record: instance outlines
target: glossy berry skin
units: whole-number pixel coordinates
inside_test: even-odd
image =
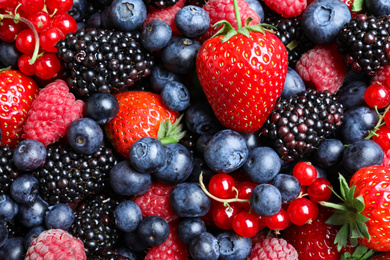
[[[26,235],[24,239],[24,247],[27,251],[33,240],[35,240],[39,235],[39,234],[46,230],[47,229],[43,226],[37,226],[33,228],[32,228]]]
[[[281,98],[285,99],[286,98],[290,97],[293,95],[306,90],[305,84],[304,83],[302,79],[297,72],[293,69],[289,67],[288,67],[285,81],[282,93],[281,94]]]
[[[69,0],[46,0],[45,3],[48,9],[51,14],[57,9],[56,13],[65,13],[69,11],[72,7],[73,1]]]
[[[11,19],[4,19],[3,18],[2,23],[0,26],[0,40],[4,42],[10,43],[14,42],[19,32],[21,31],[22,27],[20,23],[16,23]]]
[[[127,32],[132,31],[138,28],[142,25],[146,18],[147,14],[147,10],[145,5],[142,0],[114,0],[108,8],[108,13],[110,21],[114,27],[118,30]],[[131,10],[129,7],[127,6],[131,6]]]
[[[3,66],[4,67],[10,67],[11,65],[11,69],[17,70],[18,68],[18,60],[19,58],[22,54],[16,47],[14,43],[0,42],[0,53],[2,53],[2,55],[0,55],[0,62]]]
[[[379,84],[376,84],[369,86],[366,90],[364,94],[364,98],[368,106],[372,107],[373,108],[377,107],[379,109],[384,108],[389,105],[390,101],[390,89],[386,86]]]
[[[379,144],[381,147],[383,151],[388,151],[390,148],[390,128],[386,125],[382,125],[375,133],[378,135],[374,135],[372,138],[372,140]]]
[[[199,51],[196,63],[196,68],[200,82],[207,98],[218,120],[226,127],[236,131],[250,133],[260,129],[271,112],[278,98],[281,94],[286,77],[288,61],[286,49],[280,40],[275,36],[267,32],[263,33],[251,32],[249,38],[241,34],[237,34],[227,41],[223,43],[221,42],[222,36],[215,37],[208,40],[204,43]]]
[[[356,81],[351,81],[347,83],[344,82],[344,83],[343,87],[337,92],[338,100],[343,106],[345,110],[345,111],[352,107],[366,105],[366,103],[364,99],[364,94],[368,86],[366,82],[358,80],[354,80]]]
[[[187,5],[178,11],[175,16],[175,24],[178,30],[187,37],[194,38],[198,37],[202,35],[207,32],[210,26],[210,18],[208,14],[205,10],[200,7],[192,5]]]
[[[39,34],[42,30],[51,25],[51,19],[50,15],[46,12],[42,11],[39,12],[30,14],[28,17],[28,20],[33,24]]]
[[[161,93],[162,101],[165,106],[169,109],[173,111],[181,112],[183,111],[189,106],[190,102],[190,94],[188,88],[183,84],[179,82],[173,81],[166,83]]]
[[[13,199],[17,202],[21,204],[30,204],[34,202],[38,196],[39,184],[38,180],[33,176],[30,174],[25,174],[23,175],[22,175],[16,179],[14,181],[11,185],[10,189],[10,193]]]
[[[158,139],[150,137],[144,137],[139,139],[134,143],[130,149],[129,154],[129,160],[132,166],[138,171],[142,173],[152,173],[164,166],[165,161],[167,158],[167,154],[163,145]]]
[[[274,186],[269,184],[260,184],[253,190],[250,199],[250,204],[253,211],[257,214],[261,216],[271,216],[279,212],[281,208],[282,204],[282,199],[280,191]]]
[[[65,35],[60,30],[53,26],[49,26],[42,30],[42,31],[39,36],[40,36],[40,44],[44,50],[48,51],[49,52],[56,52],[57,50],[56,44],[59,40],[64,38]]]
[[[39,197],[35,200],[35,202],[29,205],[27,204],[21,204],[19,207],[18,217],[17,218],[22,225],[28,228],[30,228],[41,225],[44,225],[45,215],[49,205],[43,200]]]
[[[177,234],[179,238],[184,244],[189,245],[194,238],[198,235],[202,233],[207,231],[206,225],[205,225],[204,221],[199,218],[182,218],[178,226],[177,230]]]
[[[264,220],[266,225],[269,229],[279,231],[283,230],[288,227],[290,222],[287,212],[282,208],[278,213],[272,216],[264,217]]]
[[[206,163],[210,169],[216,172],[223,173],[227,173],[235,171],[239,168],[244,164],[248,157],[249,151],[246,145],[246,141],[240,133],[229,129],[225,129],[218,132],[214,135],[208,143],[205,149],[204,154],[204,158]]]
[[[13,238],[9,238],[4,246],[5,247],[0,248],[0,258],[10,260],[17,260],[24,259],[25,249],[24,251],[23,242],[24,241],[22,237],[15,237]]]
[[[317,171],[316,169],[311,163],[307,162],[300,162],[296,164],[293,169],[293,176],[297,178],[301,184],[301,185],[306,186],[311,184],[316,180],[317,176]]]
[[[240,208],[238,204],[232,203],[228,205],[230,206],[226,206],[222,203],[218,202],[216,203],[215,203],[212,209],[212,218],[215,225],[219,228],[223,230],[228,230],[232,229],[233,225],[233,220],[238,213],[239,215],[240,209]]]
[[[3,195],[1,196],[0,197],[0,222],[4,223],[10,221],[15,217],[18,212],[18,203],[11,198],[11,197],[7,195]]]
[[[15,166],[19,169],[23,171],[32,171],[36,169],[44,163],[47,155],[46,149],[44,145],[40,142],[36,140],[32,139],[26,139],[19,143],[15,149],[13,155],[13,159]]]
[[[369,12],[376,16],[386,15],[386,14],[390,13],[390,6],[389,2],[382,0],[366,0],[365,3]]]
[[[118,228],[119,229],[125,232],[131,232],[136,231],[143,218],[142,217],[142,213],[139,207],[135,202],[127,200],[123,201],[123,202],[119,203],[114,212],[115,223]]]
[[[220,173],[222,174],[215,174],[211,179],[208,186],[208,189],[211,194],[219,198],[223,199],[227,199],[234,198],[235,194],[236,194],[234,189],[235,185],[235,180],[230,175]]]
[[[281,173],[276,175],[272,182],[273,185],[280,191],[283,203],[284,202],[289,202],[297,198],[299,195],[301,191],[301,185],[299,181],[296,177],[292,175],[284,174]]]
[[[138,227],[137,231],[139,236],[149,247],[158,246],[165,242],[169,234],[169,226],[165,219],[161,217],[157,216],[150,216],[142,220]]]
[[[216,236],[220,249],[220,255],[219,259],[224,260],[236,260],[247,259],[251,251],[252,247],[252,241],[250,238],[246,238],[238,235],[232,231],[225,231],[220,233]]]
[[[34,64],[34,66],[35,72],[38,77],[42,79],[50,79],[54,77],[59,71],[61,67],[60,61],[59,60],[55,54],[51,53],[44,53],[42,56],[38,57]]]
[[[34,65],[32,64],[30,64],[30,59],[31,61],[33,55],[31,54],[24,54],[20,56],[18,60],[18,67],[21,72],[28,76],[31,76],[36,74]]]
[[[160,20],[154,20],[149,23],[143,28],[141,36],[141,40],[142,46],[146,49],[150,51],[157,51],[163,49],[168,43],[172,36],[172,30],[170,26],[165,22]]]
[[[74,18],[68,14],[56,14],[52,19],[52,26],[53,26],[60,30],[63,34],[63,35],[67,35],[69,33],[75,33],[77,29],[77,24]]]
[[[21,9],[25,12],[29,14],[31,13],[35,13],[41,11],[43,11],[42,10],[44,6],[45,1],[39,0],[21,0]]]
[[[49,206],[47,212],[46,210],[45,218],[45,222],[44,222],[47,229],[59,229],[68,230],[73,223],[75,216],[73,211],[71,207],[66,204],[60,203],[57,204],[52,206]]]
[[[307,192],[309,196],[310,199],[314,202],[324,201],[328,201],[330,198],[332,194],[332,190],[330,189],[332,186],[330,182],[326,179],[322,178],[317,178],[315,182],[307,187]]]
[[[322,141],[315,151],[314,149],[313,156],[313,162],[320,167],[324,169],[326,169],[336,165],[337,164],[342,161],[342,155],[345,148],[343,143],[338,139],[327,139],[323,141]]]
[[[74,121],[70,124],[67,130],[67,137],[69,145],[76,151],[83,154],[93,154],[99,150],[103,143],[103,131],[99,125],[93,120],[89,118],[82,118]]]
[[[108,93],[96,93],[91,95],[85,103],[85,107],[84,109],[86,117],[91,118],[99,124],[103,125],[112,119],[116,116],[119,110],[119,104],[117,99],[112,94]]]
[[[31,53],[34,51],[35,43],[35,39],[33,33],[30,29],[25,29],[18,33],[17,37],[16,38],[15,44],[18,50],[23,53]]]
[[[153,68],[153,69],[150,75],[150,80],[151,86],[154,92],[159,93],[160,93],[168,82],[174,81],[178,82],[182,82],[182,81],[181,77],[177,74],[169,70],[162,65],[158,65]]]
[[[218,241],[211,233],[205,232],[196,237],[191,243],[189,247],[189,252],[193,259],[206,260],[216,260],[218,259],[220,255],[220,251]]]
[[[7,243],[8,237],[8,230],[6,226],[4,225],[0,225],[0,248],[1,248]]]
[[[259,230],[259,225],[258,216],[254,214],[246,212],[240,212],[234,217],[232,225],[234,231],[238,234],[246,238],[251,238],[255,236]]]
[[[294,200],[288,205],[287,212],[288,217],[291,222],[296,225],[303,225],[307,223],[311,222],[317,218],[318,214],[318,206],[312,202],[312,201],[305,198],[298,198]]]

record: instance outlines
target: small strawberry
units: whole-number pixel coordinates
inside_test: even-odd
[[[276,36],[268,32],[260,25],[248,25],[242,27],[240,16],[237,8],[237,31],[226,21],[219,22],[215,26],[225,25],[217,35],[203,43],[198,53],[196,64],[196,68],[200,82],[208,100],[215,114],[223,125],[236,131],[250,133],[260,129],[273,108],[282,91],[287,71],[288,60],[285,46]],[[248,24],[252,20],[248,19],[244,24]],[[236,0],[233,1],[237,7]]]
[[[130,149],[133,143],[140,138],[149,136],[160,139],[164,137],[164,134],[161,135],[163,122],[167,122],[174,123],[176,120],[176,127],[178,123],[177,119],[178,113],[169,110],[164,106],[160,95],[149,92],[139,91],[124,91],[116,94],[115,96],[119,103],[120,108],[118,114],[110,121],[105,125],[105,129],[110,141],[118,153],[122,155],[124,158],[128,158]],[[174,135],[173,142],[176,142],[185,135],[180,134],[181,127],[174,130],[167,131]],[[168,142],[172,142],[171,138]]]
[[[24,124],[26,120],[27,114],[30,109],[35,98],[37,97],[39,90],[38,86],[32,78],[26,76],[20,72],[15,70],[9,70],[0,72],[0,128],[2,133],[2,137],[0,141],[1,146],[7,145],[14,148],[21,139]]]

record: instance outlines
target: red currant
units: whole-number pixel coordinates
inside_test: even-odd
[[[22,30],[17,36],[15,44],[17,49],[21,52],[24,53],[33,53],[35,46],[35,40],[34,36],[33,31],[29,29],[24,29],[26,30]]]
[[[296,225],[303,225],[307,223],[309,223],[316,219],[318,215],[318,205],[308,199],[304,198],[297,198],[290,202],[289,207],[288,205],[287,211],[288,217],[291,222]]]
[[[0,8],[5,8],[10,7],[14,8],[18,5],[18,1],[16,0],[0,0]]]
[[[14,42],[18,34],[22,29],[21,23],[14,24],[16,23],[11,19],[4,19],[1,21],[0,28],[0,40],[4,42]]]
[[[270,229],[273,230],[279,231],[283,230],[289,226],[289,219],[287,213],[284,209],[281,209],[278,213],[272,216],[264,217],[266,226]]]
[[[331,185],[331,184],[327,179],[323,178],[317,178],[314,183],[308,186],[307,191],[310,199],[314,202],[324,201],[328,201],[330,198],[332,194],[332,190],[330,189]]]
[[[382,150],[386,152],[387,151],[390,149],[390,128],[387,126],[389,125],[382,125],[375,133],[378,135],[374,135],[372,138],[372,140],[379,144],[381,146]],[[387,115],[389,112],[385,114]],[[386,116],[385,117],[386,119]]]
[[[52,25],[62,31],[63,34],[65,35],[72,32],[72,33],[76,32],[77,28],[77,24],[74,18],[68,14],[57,14],[59,15],[55,15],[52,19]]]
[[[34,64],[35,71],[37,76],[42,79],[50,79],[54,77],[59,71],[61,67],[60,61],[59,60],[55,54],[51,53],[46,53],[40,57],[38,57]]]
[[[26,13],[30,14],[35,13],[40,11],[44,8],[45,2],[44,0],[21,0],[21,5],[22,3],[21,9]]]
[[[265,229],[267,226],[265,222],[265,217],[263,216],[258,215],[254,213],[251,214],[255,214],[257,216],[258,220],[259,230]]]
[[[238,234],[242,236],[242,237],[251,238],[255,236],[259,230],[259,228],[258,219],[256,215],[251,213],[245,212],[240,212],[234,217],[232,227],[233,225],[233,230]]]
[[[245,199],[249,200],[253,189],[258,185],[254,183],[249,181],[245,181],[240,183],[236,187],[238,191],[238,198],[241,199]],[[249,203],[241,203],[241,211],[244,211],[249,212],[251,208]]]
[[[66,13],[71,9],[73,4],[73,0],[46,0],[46,5],[50,13],[54,13],[55,9],[56,10],[56,14],[62,13]]]
[[[303,186],[312,184],[315,180],[317,177],[317,171],[316,169],[311,163],[307,162],[300,162],[296,164],[293,169],[293,176],[295,176]]]
[[[36,13],[28,15],[28,20],[34,25],[38,33],[42,32],[42,30],[51,25],[51,18],[49,14],[45,12],[41,11]]]
[[[375,84],[370,86],[366,89],[366,90],[364,94],[364,98],[368,106],[372,107],[372,108],[376,107],[379,109],[383,108],[389,105],[390,103],[390,89],[387,87],[383,85],[379,84]]]
[[[221,173],[219,174],[215,174],[211,179],[208,186],[209,190],[210,193],[215,196],[222,199],[228,199],[233,198],[235,197],[235,193],[234,189],[235,183],[234,179],[230,175]]]
[[[56,52],[57,50],[56,45],[59,40],[64,38],[64,35],[60,30],[53,26],[49,26],[42,30],[40,34],[40,43],[43,49],[49,52]]]
[[[233,219],[239,212],[239,208],[237,204],[233,203],[230,203],[229,206],[224,206],[223,203],[219,203],[214,205],[212,214],[212,218],[216,226],[221,229],[227,230],[232,229],[232,225]]]
[[[24,54],[20,56],[18,60],[18,66],[20,71],[25,74],[31,76],[31,75],[35,75],[35,69],[34,64],[31,64],[29,63],[32,57],[32,54]]]

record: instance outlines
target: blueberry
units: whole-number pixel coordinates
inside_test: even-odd
[[[204,216],[209,210],[211,206],[211,200],[203,191],[197,183],[181,183],[176,186],[172,191],[170,198],[170,203],[172,208],[177,215],[181,217],[195,217]]]
[[[262,22],[263,21],[265,16],[263,7],[262,6],[260,2],[261,1],[255,0],[246,0],[246,1],[251,9],[260,17],[261,21],[258,22]]]
[[[0,247],[0,259],[3,260],[20,260],[24,259],[25,250],[24,249],[24,244],[23,246],[24,239],[21,237],[12,237],[14,238],[9,238],[6,243],[1,249]]]
[[[103,143],[103,131],[97,122],[89,118],[82,118],[72,122],[69,126],[67,130],[67,139],[70,146],[77,152],[84,154],[93,154],[99,150]]]
[[[59,229],[68,230],[73,223],[75,216],[72,209],[67,205],[62,203],[58,203],[58,204],[51,206],[49,206],[45,216],[45,224],[46,228],[51,229]]]
[[[190,151],[184,145],[177,143],[171,143],[165,145],[166,159],[164,165],[155,172],[153,174],[154,177],[163,182],[168,184],[173,185],[181,183],[187,179],[191,173],[194,167],[192,155]]]
[[[0,226],[2,222],[3,223],[10,221],[17,215],[19,207],[18,205],[10,196],[6,195],[1,195],[0,198]]]
[[[83,22],[77,22],[77,30],[84,29],[88,28],[87,27],[87,25]]]
[[[340,140],[336,139],[327,139],[320,143],[320,144],[317,148],[313,153],[313,162],[319,166],[320,167],[326,169],[331,167],[334,166],[340,162],[341,162],[344,150],[344,146],[342,142]]]
[[[196,103],[190,106],[187,110],[185,116],[185,122],[187,127],[190,131],[199,135],[208,134],[214,134],[223,128],[220,123],[216,117],[209,103],[207,102],[202,102],[200,103]]]
[[[208,168],[203,158],[203,156],[201,157],[198,155],[194,154],[193,158],[194,166],[193,170],[190,175],[186,180],[188,182],[194,182],[199,183],[199,177],[202,172],[203,179],[203,183],[207,186],[213,175],[215,175],[215,172]]]
[[[125,232],[123,235],[124,241],[124,245],[131,250],[137,252],[141,252],[145,251],[148,247],[148,246],[145,241],[141,240],[141,239],[136,231],[134,232]]]
[[[117,30],[121,31],[128,32],[132,31],[138,28],[142,25],[146,18],[147,14],[146,6],[142,0],[114,0],[108,8],[108,14],[110,21],[114,26]]]
[[[23,171],[32,171],[36,169],[43,164],[46,158],[47,152],[45,146],[40,142],[36,140],[32,139],[27,139],[19,143],[15,149],[13,155],[13,159],[15,166],[19,169]]]
[[[150,187],[152,182],[150,174],[145,174],[137,172],[133,169],[128,161],[122,161],[113,167],[110,172],[110,182],[111,186],[115,192],[121,195],[128,196],[132,196],[141,195],[147,192]]]
[[[2,248],[6,243],[8,239],[8,229],[5,225],[1,224],[0,225],[0,248]]]
[[[102,28],[102,13],[100,12],[96,12],[89,16],[86,22],[87,27],[96,28]]]
[[[85,112],[86,116],[94,120],[99,124],[105,124],[116,116],[119,111],[119,104],[117,99],[112,94],[108,93],[96,93],[91,95],[85,103]]]
[[[282,201],[286,203],[291,201],[298,197],[301,191],[301,186],[299,181],[296,177],[292,175],[284,174],[281,173],[276,175],[274,179],[272,181],[272,185],[273,185],[279,190],[281,195]]]
[[[139,207],[135,202],[127,200],[126,200],[117,205],[114,212],[115,223],[118,228],[119,229],[125,232],[131,232],[135,231],[138,227],[142,220],[142,213]]]
[[[249,152],[248,158],[242,168],[249,177],[251,181],[257,184],[270,182],[273,178],[277,175],[281,168],[281,162],[280,158],[276,152],[272,148],[268,147],[258,147]]]
[[[343,106],[345,110],[347,110],[353,107],[366,105],[366,103],[364,99],[364,95],[365,91],[369,85],[366,82],[362,81],[352,81],[348,83],[347,83],[341,87],[339,91],[337,92],[338,100]]]
[[[5,42],[0,42],[0,62],[3,66],[1,67],[7,67],[11,66],[12,69],[18,69],[18,61],[19,57],[23,54],[16,48],[16,46],[14,42],[9,43]]]
[[[201,45],[200,42],[196,41],[196,40],[180,36],[176,36],[171,38],[166,47],[162,50],[161,57],[163,63],[166,68],[173,72],[180,74],[186,74],[193,71],[196,65],[196,57]]]
[[[100,14],[100,28],[107,29],[113,29],[115,26],[112,19],[111,19],[110,15],[112,11],[112,9],[108,7],[106,7]]]
[[[166,84],[163,89],[161,93],[161,96],[163,104],[169,109],[173,111],[181,112],[185,110],[189,105],[190,101],[190,95],[189,91],[186,86],[179,82],[175,81],[171,81]]]
[[[200,7],[192,5],[189,5],[182,8],[176,13],[175,18],[175,24],[178,30],[184,35],[191,38],[195,38],[200,36],[206,33],[210,26],[210,19],[209,15],[205,10]]]
[[[160,50],[165,47],[168,43],[172,36],[172,30],[170,26],[165,22],[160,20],[156,20],[149,22],[143,29],[141,35],[141,43],[144,48],[150,51],[155,51]]]
[[[33,204],[29,205],[25,204],[19,205],[18,219],[22,225],[28,228],[30,228],[44,224],[45,215],[49,205],[43,200],[39,197],[38,197]]]
[[[143,219],[141,223],[139,225],[137,230],[139,237],[150,247],[162,245],[168,237],[169,233],[169,226],[166,220],[163,218],[159,216],[150,216],[144,219]]]
[[[354,143],[345,149],[343,155],[343,165],[345,170],[350,173],[353,173],[362,168],[367,166],[380,165],[382,164],[384,158],[384,154],[382,149],[375,141],[368,139],[364,139]]]
[[[154,92],[158,93],[162,93],[161,92],[167,83],[173,81],[182,82],[182,78],[177,74],[169,70],[162,65],[159,65],[154,68],[153,69],[150,76],[150,80],[151,86]]]
[[[19,177],[11,184],[10,191],[11,197],[17,202],[21,204],[26,204],[34,202],[38,195],[39,185],[39,183],[37,179],[33,176],[29,174],[24,174]]]
[[[224,231],[216,236],[220,249],[220,253],[219,260],[246,260],[250,253],[252,249],[252,241],[250,238],[246,238],[239,235],[233,231]]]
[[[285,99],[290,97],[293,95],[306,90],[305,84],[304,83],[302,79],[297,72],[293,69],[289,67],[288,67],[285,81],[282,93],[281,94],[281,98]]]
[[[69,14],[74,18],[76,22],[80,22],[81,21],[86,17],[87,13],[87,0],[73,0],[73,4],[71,10],[67,13]]]
[[[356,72],[352,70],[348,70],[343,82],[343,85],[346,85],[353,81],[362,81],[367,83],[371,81],[370,76],[366,75],[367,74],[362,74],[358,72]]]
[[[144,137],[137,140],[131,147],[129,153],[129,160],[134,169],[142,173],[152,173],[156,171],[161,168],[164,164],[167,156],[165,149],[161,142],[158,139],[150,137]]]
[[[248,150],[250,151],[257,147],[261,146],[262,144],[262,143],[259,138],[259,134],[258,132],[254,132],[252,133],[241,133],[241,135],[245,138]]]
[[[190,244],[193,239],[198,235],[202,233],[207,231],[206,225],[205,225],[204,221],[199,218],[182,218],[179,224],[177,229],[177,233],[179,238],[183,243],[187,245]]]
[[[46,230],[44,226],[37,226],[33,228],[25,235],[24,240],[24,248],[27,250],[32,242],[44,231]]]
[[[201,135],[197,140],[196,147],[198,152],[202,155],[203,155],[206,148],[207,144],[211,139],[214,136],[211,134],[206,134],[208,133]]]
[[[313,42],[317,44],[329,44],[334,43],[337,37],[339,31],[345,24],[351,20],[351,14],[346,4],[341,1],[337,0],[315,0],[305,9],[302,15],[301,25],[304,32],[307,37]]]
[[[250,199],[250,203],[251,207],[255,213],[261,216],[270,216],[274,215],[280,211],[282,203],[282,199],[280,191],[274,186],[269,184],[260,184],[252,191]]]
[[[189,247],[189,251],[191,256],[194,260],[216,260],[218,259],[220,255],[218,241],[212,234],[207,232],[204,232],[199,235],[193,239]]]
[[[138,259],[136,253],[131,250],[123,246],[121,247],[120,247],[115,251],[117,251],[119,255],[126,257],[128,257],[125,259],[130,260],[136,260]]]
[[[367,136],[369,130],[373,130],[379,119],[378,115],[374,109],[366,106],[358,106],[347,110],[344,114],[344,120],[342,124],[339,129],[338,134],[341,140],[345,144],[351,144],[357,141],[361,140]]]
[[[369,12],[375,16],[379,16],[386,15],[390,13],[390,2],[387,0],[365,0],[365,3],[367,8]]]
[[[235,131],[229,129],[225,129],[218,132],[214,135],[208,143],[205,149],[204,153],[204,157],[205,161],[211,170],[220,173],[229,173],[234,171],[241,167],[244,164],[248,157],[249,151],[247,147],[245,138],[239,133]]]

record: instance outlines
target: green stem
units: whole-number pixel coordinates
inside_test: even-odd
[[[379,117],[379,119],[376,125],[372,131],[369,131],[369,135],[364,139],[370,139],[374,136],[377,136],[376,132],[380,127],[384,125],[383,121],[386,114],[389,110],[390,109],[390,105],[388,106],[387,106],[382,116],[381,114],[380,114],[376,106],[375,109]]]
[[[238,31],[241,27],[242,29],[242,24],[240,15],[239,10],[239,9],[238,5],[237,0],[233,0],[235,12],[235,14],[237,22],[237,29]]]
[[[0,71],[1,72],[7,71],[11,69],[11,66],[5,68],[1,68]]]

